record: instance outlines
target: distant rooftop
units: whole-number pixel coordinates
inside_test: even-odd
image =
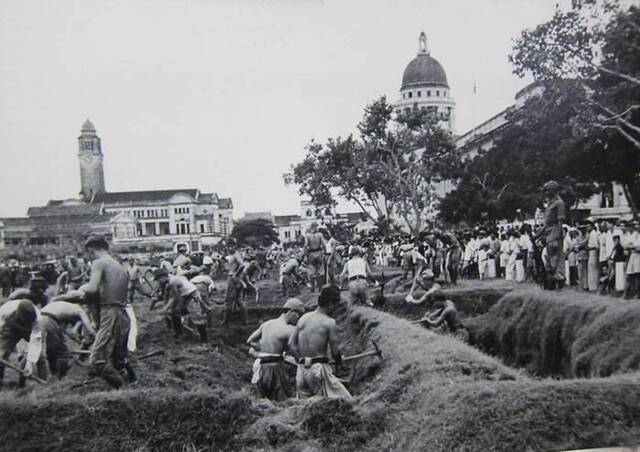
[[[108,205],[111,204],[139,202],[162,201],[167,201],[176,194],[183,193],[195,199],[198,199],[199,189],[175,189],[173,190],[162,190],[140,191],[114,192],[106,192],[95,195],[93,202],[95,204],[103,203]]]

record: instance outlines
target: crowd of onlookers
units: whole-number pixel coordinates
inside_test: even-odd
[[[401,236],[374,241],[367,249],[371,262],[381,266],[393,265],[402,267],[405,273],[427,268],[441,281],[455,284],[460,277],[482,279],[501,278],[517,282],[532,281],[544,286],[550,284],[545,275],[546,253],[543,241],[535,227],[529,224],[523,224],[517,227],[499,229],[478,227],[472,230],[443,232],[435,231],[422,233],[419,237]],[[585,222],[576,227],[564,226],[563,242],[564,270],[565,279],[556,288],[572,286],[585,291],[623,295],[636,298],[640,293],[640,222],[619,220],[614,222]]]

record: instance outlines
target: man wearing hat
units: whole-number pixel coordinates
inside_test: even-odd
[[[565,205],[559,195],[560,190],[560,186],[557,182],[552,180],[546,183],[543,187],[543,192],[547,202],[547,206],[544,213],[544,226],[539,233],[537,239],[544,235],[545,241],[546,259],[545,269],[547,273],[548,288],[553,289],[560,288],[564,285],[565,277],[564,273],[565,267],[565,262],[563,249],[564,241],[563,224],[566,218],[566,212]]]
[[[19,299],[27,299],[34,303],[37,306],[41,308],[45,306],[48,302],[48,296],[46,295],[47,283],[43,277],[35,276],[29,282],[29,288],[20,288],[15,290],[10,294],[8,299],[12,300]]]
[[[249,353],[256,358],[253,367],[252,384],[256,384],[261,397],[267,398],[276,401],[281,401],[293,396],[294,392],[286,371],[283,354],[287,349],[289,340],[299,319],[305,312],[305,305],[296,298],[289,298],[282,307],[284,311],[278,318],[266,321],[255,331],[249,337],[246,342],[250,347]]]
[[[90,296],[99,295],[99,326],[89,359],[90,365],[89,374],[101,377],[114,388],[119,388],[123,386],[128,353],[127,345],[130,326],[130,321],[125,309],[128,289],[129,275],[125,267],[112,257],[108,251],[109,247],[105,238],[100,235],[92,235],[87,239],[85,246],[92,261],[91,268],[91,276],[89,282],[82,286],[82,291]]]
[[[349,259],[345,264],[339,278],[342,284],[348,276],[348,286],[350,297],[352,303],[367,304],[372,306],[372,304],[367,298],[367,288],[368,290],[367,278],[374,279],[369,268],[368,264],[362,256],[362,252],[359,246],[351,246],[349,249]]]
[[[340,302],[340,290],[334,286],[324,286],[320,293],[316,310],[303,315],[298,322],[293,333],[290,337],[288,347],[297,358],[298,366],[296,377],[296,388],[297,398],[307,398],[318,396],[329,398],[340,398],[351,399],[352,397],[344,386],[334,375],[329,359],[329,352],[336,365],[340,365],[342,361],[341,347],[338,341],[337,324],[333,317]]]

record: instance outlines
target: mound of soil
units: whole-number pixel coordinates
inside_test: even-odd
[[[269,298],[249,303],[250,325],[220,326],[218,313],[213,316],[210,341],[203,345],[193,338],[174,339],[160,317],[141,306],[141,353],[163,347],[168,355],[136,363],[141,384],[118,391],[107,391],[99,381],[85,383],[84,370],[76,368],[67,381],[0,394],[0,440],[6,450],[372,450],[550,450],[631,444],[640,441],[640,385],[637,374],[585,380],[536,380],[451,337],[436,334],[389,313],[363,307],[340,311],[338,316],[339,334],[346,355],[364,351],[374,339],[384,354],[382,360],[372,356],[354,362],[335,373],[346,380],[355,400],[289,400],[279,403],[256,398],[250,386],[251,359],[246,355],[244,341],[262,320],[276,316],[283,301],[273,280],[260,282]],[[612,316],[629,333],[622,314],[595,304],[591,312],[580,316],[576,307],[569,311],[594,332],[575,342],[601,346],[598,356],[604,356],[603,335],[607,330],[602,322]],[[512,292],[485,316],[493,315],[496,325],[521,308]],[[310,306],[314,304],[316,296],[305,291],[300,297]],[[532,318],[545,318],[532,306]],[[631,309],[623,313],[637,320]],[[568,324],[569,313],[560,324]]]
[[[575,292],[549,292],[538,290],[525,290],[509,293],[485,315],[464,321],[473,342],[488,353],[498,356],[507,363],[526,368],[534,375],[564,377],[595,377],[640,370],[640,303],[608,298]]]

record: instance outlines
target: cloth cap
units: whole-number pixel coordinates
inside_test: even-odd
[[[211,257],[207,256],[205,256],[202,261],[203,265],[213,265],[213,259]]]
[[[295,298],[290,298],[284,303],[283,308],[287,310],[294,310],[304,314],[306,311],[305,305],[299,299]]]

